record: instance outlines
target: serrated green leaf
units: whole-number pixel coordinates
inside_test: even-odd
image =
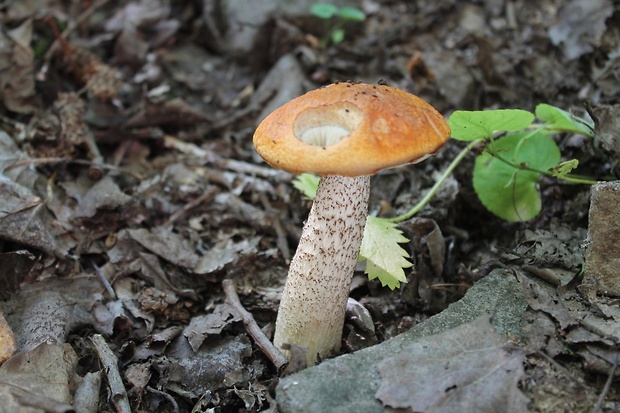
[[[311,6],[310,10],[311,14],[319,18],[324,19],[329,19],[336,15],[339,11],[338,7],[332,4],[324,3],[316,3]]]
[[[570,173],[570,172],[578,167],[579,163],[578,159],[573,159],[563,162],[562,162],[555,166],[548,170],[553,174],[554,177],[561,179]]]
[[[403,269],[413,266],[407,259],[408,253],[398,244],[410,242],[407,238],[403,236],[401,231],[397,228],[397,224],[377,217],[368,217],[365,227],[363,237],[360,253],[360,260],[366,260],[366,272],[370,280],[378,278],[383,286],[387,286],[391,289],[399,287],[401,282],[406,282],[406,277]]]
[[[534,115],[530,112],[518,109],[501,109],[497,110],[475,111],[455,111],[450,117],[448,121],[454,139],[464,141],[471,141],[484,138],[490,138],[494,133],[504,131],[519,131],[529,126],[534,121]]]
[[[292,182],[293,186],[304,195],[307,199],[312,200],[316,197],[316,193],[317,191],[320,178],[319,176],[309,173],[303,173],[294,178]]]
[[[541,198],[537,188],[537,182],[541,173],[528,170],[516,169],[485,151],[476,158],[473,174],[473,185],[476,193],[485,207],[500,218],[511,222],[526,221],[535,217],[541,211]],[[560,162],[560,151],[555,142],[542,132],[521,132],[507,135],[495,141],[492,149],[499,156],[517,166],[526,166],[534,169],[546,171]]]
[[[593,136],[593,124],[585,120],[575,116],[569,112],[551,105],[545,104],[538,104],[535,111],[537,118],[544,122],[548,128],[564,132],[568,132],[582,134],[588,136]]]
[[[356,21],[363,21],[367,18],[363,11],[357,8],[353,7],[348,7],[346,6],[339,9],[338,14],[341,18],[345,20]]]

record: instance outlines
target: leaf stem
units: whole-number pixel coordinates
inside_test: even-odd
[[[472,141],[465,147],[461,151],[453,160],[443,173],[440,178],[419,202],[410,209],[410,210],[403,214],[392,218],[382,218],[387,221],[392,222],[400,222],[409,219],[422,209],[438,191],[441,186],[458,165],[471,150],[477,145],[483,141],[483,139],[478,139],[473,141]]]
[[[487,152],[497,159],[518,171],[519,170],[529,171],[533,172],[571,183],[580,184],[595,185],[598,181],[587,178],[580,176],[566,174],[568,175],[560,176],[556,175],[551,172],[542,170],[535,168],[530,167],[524,164],[517,164],[508,160],[504,158],[496,152],[491,150],[487,147]]]

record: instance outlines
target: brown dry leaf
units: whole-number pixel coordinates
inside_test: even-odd
[[[611,16],[615,8],[610,0],[573,0],[566,3],[559,11],[558,22],[549,29],[549,34],[551,42],[556,45],[561,45],[565,56],[570,60],[579,58],[581,56],[592,51],[600,45],[601,38],[606,29],[606,19]]]
[[[3,314],[0,311],[0,365],[3,363],[13,355],[16,349],[16,344],[15,337]]]
[[[32,190],[17,183],[0,173],[0,204],[2,208],[0,212],[0,238],[8,240],[40,250],[50,255],[64,257],[71,246],[64,237],[59,236],[59,228],[54,225],[54,218],[45,205],[43,200],[34,194]]]
[[[524,296],[527,301],[529,306],[534,310],[545,312],[558,322],[562,331],[577,324],[577,320],[565,306],[562,301],[555,292],[551,292],[543,287],[539,283],[530,280],[519,272],[515,272],[517,278],[521,285]]]
[[[383,381],[375,396],[386,406],[405,409],[409,411],[430,413],[467,412],[527,412],[528,399],[517,386],[524,373],[523,364],[526,355],[521,349],[510,345],[490,324],[489,316],[482,316],[475,320],[443,333],[423,338],[403,350],[396,356],[388,358],[377,364]]]
[[[552,221],[549,230],[541,229],[526,230],[519,234],[519,245],[515,250],[518,254],[532,259],[533,264],[547,267],[551,266],[571,270],[577,270],[581,268],[584,260],[582,244],[586,236],[586,230],[582,228],[572,229],[567,225]]]
[[[99,209],[103,209],[112,210],[121,207],[130,201],[132,197],[126,194],[119,188],[117,183],[107,175],[89,188],[85,194],[78,199],[79,206],[75,211],[74,218],[93,218]]]
[[[27,114],[35,112],[38,107],[34,79],[34,54],[30,46],[32,38],[32,19],[27,19],[20,25],[10,30],[5,31],[0,28],[0,63],[0,98],[0,102],[8,109],[15,112]]]
[[[8,134],[0,131],[0,206],[0,237],[21,244],[40,250],[50,255],[65,257],[67,251],[75,244],[56,221],[54,217],[43,198],[48,195],[57,196],[57,188],[51,184],[40,174],[32,169],[28,165],[12,167],[18,161],[26,160],[27,156],[17,148],[15,143]]]
[[[233,337],[225,337],[217,336],[205,341],[198,351],[194,352],[185,336],[179,336],[172,345],[166,359],[159,362],[167,367],[166,383],[161,383],[169,390],[179,393],[191,394],[196,398],[201,397],[207,389],[212,392],[225,387],[231,387],[252,381],[262,374],[262,366],[257,364],[253,365],[245,365],[244,360],[252,354],[252,344],[245,334]]]
[[[125,63],[139,64],[144,62],[146,55],[151,47],[157,47],[170,39],[176,32],[179,27],[179,22],[175,20],[165,20],[170,14],[171,9],[167,2],[159,0],[149,0],[147,1],[135,1],[129,2],[112,17],[105,25],[105,30],[118,33],[115,45],[115,60]]]
[[[0,368],[0,413],[28,412],[55,411],[73,411],[71,404],[72,398],[70,382],[75,374],[78,358],[70,344],[52,345],[43,344],[31,351],[18,354],[3,364]]]
[[[6,300],[10,298],[12,294],[18,291],[20,284],[26,277],[35,263],[37,258],[29,251],[23,250],[1,253],[0,254],[0,300]]]
[[[204,315],[193,317],[183,334],[188,340],[193,350],[197,351],[208,336],[220,334],[223,329],[230,324],[242,320],[230,305],[224,303],[216,306],[211,313]]]
[[[191,246],[189,241],[173,231],[171,227],[156,227],[149,230],[143,228],[137,229],[128,229],[126,233],[143,247],[171,263],[190,269],[196,267],[199,258]]]
[[[595,123],[595,129],[594,140],[597,144],[602,146],[607,152],[612,165],[612,171],[617,174],[620,174],[618,168],[620,164],[620,104],[612,105],[598,105],[587,108]]]
[[[172,125],[179,126],[195,126],[196,124],[209,122],[209,118],[204,114],[195,109],[181,98],[176,98],[169,101],[153,104],[148,106],[129,119],[125,126],[131,128]]]
[[[199,259],[193,271],[198,274],[206,274],[223,269],[226,265],[237,261],[241,255],[249,254],[257,252],[257,247],[261,237],[254,237],[249,239],[245,239],[238,242],[230,240],[225,240],[218,243],[203,254]]]

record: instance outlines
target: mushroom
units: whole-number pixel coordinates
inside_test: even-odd
[[[309,366],[336,353],[340,348],[347,301],[351,282],[359,252],[368,211],[370,176],[380,170],[421,160],[436,152],[450,137],[450,129],[442,115],[426,102],[415,96],[399,89],[382,84],[376,85],[346,82],[333,84],[307,93],[278,108],[262,121],[255,132],[253,140],[256,150],[267,163],[274,167],[295,173],[310,172],[321,176],[317,192],[288,273],[277,316],[274,344],[281,348],[284,343],[292,344],[306,349],[306,361]]]

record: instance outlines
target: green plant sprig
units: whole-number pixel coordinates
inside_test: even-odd
[[[411,218],[421,210],[432,198],[435,195],[446,180],[470,151],[484,141],[482,139],[478,139],[471,142],[465,147],[458,154],[444,171],[439,178],[420,201],[415,204],[410,210],[403,214],[389,218],[384,218],[386,221],[395,223],[404,221]]]
[[[366,17],[363,11],[355,7],[349,7],[345,6],[341,7],[328,3],[315,3],[310,8],[310,13],[314,16],[323,20],[329,21],[333,22],[331,26],[324,37],[320,40],[320,45],[323,49],[328,45],[329,41],[336,45],[342,42],[345,37],[344,24],[347,22],[360,22],[365,21]]]
[[[384,286],[394,289],[407,280],[403,269],[411,266],[407,253],[399,244],[409,242],[395,224],[411,218],[428,203],[469,152],[479,147],[484,149],[476,156],[473,174],[473,187],[483,205],[497,216],[508,221],[524,221],[534,218],[542,209],[542,201],[536,184],[542,175],[552,177],[565,182],[576,184],[595,184],[596,180],[569,173],[579,165],[577,160],[561,161],[559,147],[549,135],[564,132],[593,136],[593,125],[561,109],[541,103],[536,109],[536,115],[527,111],[515,109],[507,109],[483,111],[455,111],[449,119],[453,139],[468,142],[419,202],[403,214],[390,218],[368,217],[359,261],[366,261],[366,271],[370,279],[378,278]],[[310,199],[314,198],[319,178],[309,174],[302,174],[294,180],[294,186]]]

